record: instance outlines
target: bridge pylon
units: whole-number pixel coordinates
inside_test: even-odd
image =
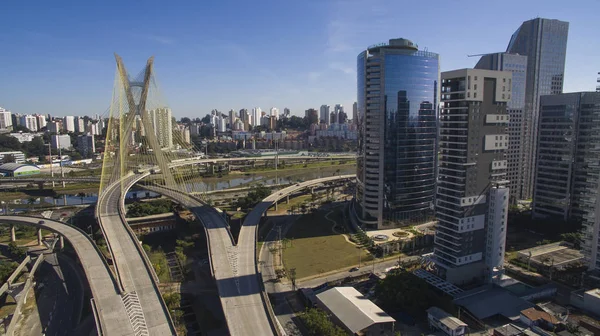
[[[109,187],[120,180],[122,193],[126,190],[123,178],[132,173],[150,172],[156,174],[156,178],[168,187],[175,188],[176,184],[174,177],[168,166],[169,160],[167,156],[170,151],[174,149],[173,140],[173,124],[171,111],[162,100],[154,73],[153,65],[154,57],[149,58],[143,70],[135,77],[130,77],[120,56],[115,53],[116,69],[112,98],[106,131],[105,147],[100,185],[100,195]]]

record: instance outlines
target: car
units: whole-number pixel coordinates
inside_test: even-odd
[[[300,183],[297,183],[296,186],[300,186]]]
[[[43,220],[41,220],[37,223],[40,225],[46,224],[45,223],[45,221]]]
[[[349,270],[351,272],[355,272],[359,270],[359,268],[358,267],[354,267]]]
[[[283,192],[282,192],[278,194],[281,195],[279,196],[283,195]]]

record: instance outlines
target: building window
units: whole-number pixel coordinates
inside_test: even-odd
[[[477,92],[474,92],[474,98],[477,98]]]
[[[477,84],[474,84],[474,90],[477,90]]]

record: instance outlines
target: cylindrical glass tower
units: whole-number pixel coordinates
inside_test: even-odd
[[[435,53],[418,50],[417,44],[405,39],[391,39],[389,43],[372,46],[357,56],[357,102],[359,118],[359,150],[357,170],[357,191],[355,209],[358,216],[366,226],[381,228],[393,226],[418,224],[433,219],[433,204],[435,192],[436,164],[437,113],[439,72],[439,56]]]

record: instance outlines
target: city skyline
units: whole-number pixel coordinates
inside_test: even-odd
[[[351,106],[356,96],[355,73],[356,55],[375,41],[385,41],[391,37],[405,37],[419,42],[419,47],[434,50],[440,54],[441,71],[474,66],[479,58],[466,55],[506,50],[507,39],[523,21],[538,16],[571,22],[564,91],[594,91],[598,66],[593,57],[599,47],[587,42],[593,40],[593,31],[584,29],[595,11],[553,6],[549,2],[519,3],[520,13],[491,11],[489,15],[469,4],[441,4],[429,10],[425,4],[410,7],[415,14],[400,22],[394,19],[394,8],[403,5],[380,0],[366,6],[358,1],[313,1],[309,3],[238,5],[233,12],[230,5],[221,4],[209,9],[198,3],[180,8],[153,6],[145,8],[147,16],[160,15],[164,21],[178,22],[169,26],[136,28],[143,22],[144,14],[131,20],[130,16],[107,11],[111,6],[55,8],[40,2],[40,10],[25,19],[15,14],[23,10],[20,4],[2,4],[12,34],[4,39],[11,51],[0,56],[0,62],[13,65],[5,71],[0,89],[0,106],[20,114],[49,113],[57,116],[103,114],[108,106],[113,73],[112,52],[121,52],[126,60],[133,63],[132,70],[140,68],[148,55],[156,55],[156,70],[160,74],[162,90],[175,117],[202,117],[215,108],[221,111],[259,106],[283,108],[288,107],[294,115],[301,116],[307,108],[318,108],[322,104]],[[443,28],[443,20],[434,21],[427,28],[416,24],[422,13],[436,17],[448,11],[474,13],[465,31],[471,31],[457,39],[442,39],[435,33]],[[248,24],[255,16],[277,17],[282,24],[273,29],[261,24]],[[498,22],[493,31],[477,29],[492,17]],[[225,18],[238,24],[218,29]],[[61,22],[60,28],[47,23],[45,16]],[[312,20],[326,23],[319,25],[311,25]],[[590,1],[587,7],[598,6]]]

